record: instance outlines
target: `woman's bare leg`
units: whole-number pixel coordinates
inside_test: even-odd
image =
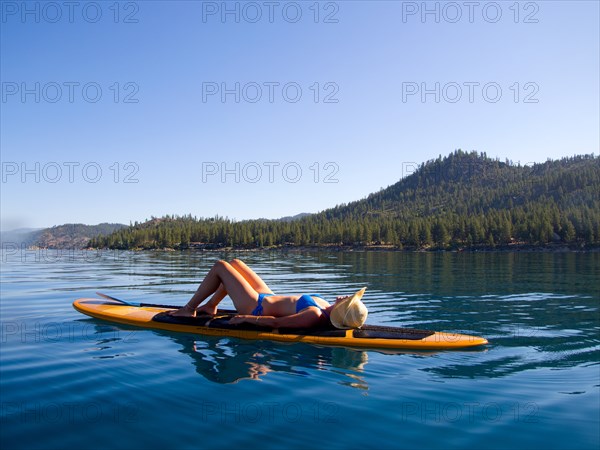
[[[273,292],[265,282],[249,267],[242,261],[238,259],[234,259],[230,263],[237,271],[241,273],[248,283],[259,293],[266,293],[273,294]]]
[[[208,301],[208,302],[203,305],[198,307],[196,310],[197,313],[202,313],[212,315],[216,315],[219,304],[227,294],[227,292],[222,283],[221,283],[219,287]]]
[[[258,293],[242,275],[231,265],[225,261],[216,261],[202,282],[194,295],[184,307],[172,313],[174,316],[194,316],[196,308],[209,296],[217,291],[221,285],[230,297],[231,297],[238,312],[242,314],[250,314],[257,304]]]
[[[261,293],[268,293],[273,294],[272,290],[269,287],[255,272],[242,261],[238,259],[234,259],[230,263],[231,266],[240,273],[256,292]],[[227,292],[222,283],[207,303],[197,308],[196,312],[214,315],[217,313],[218,305],[227,294]]]

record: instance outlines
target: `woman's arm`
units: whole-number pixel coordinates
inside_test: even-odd
[[[249,323],[272,328],[308,328],[317,324],[322,313],[320,309],[316,307],[308,307],[302,311],[292,315],[280,317],[268,316],[238,315],[229,320],[230,325],[231,324]]]

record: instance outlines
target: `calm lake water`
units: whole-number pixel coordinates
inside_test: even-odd
[[[87,448],[255,448],[502,449],[534,448],[555,449],[597,449],[600,444],[600,254],[548,253],[453,254],[284,252],[221,254],[150,252],[146,253],[12,252],[2,253],[1,318],[1,445],[3,449],[36,448],[78,449]],[[200,336],[138,329],[104,322],[78,314],[70,304],[78,297],[93,297],[96,290],[137,302],[184,304],[215,259],[242,257],[278,293],[321,292],[329,300],[368,285],[364,300],[369,309],[369,323],[460,332],[488,337],[491,345],[468,351],[386,353]],[[228,298],[222,306],[233,307]]]

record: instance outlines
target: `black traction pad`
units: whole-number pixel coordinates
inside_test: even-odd
[[[156,322],[181,325],[213,328],[217,329],[272,332],[274,329],[270,327],[259,326],[249,323],[244,323],[236,325],[229,324],[229,319],[235,316],[235,314],[219,315],[215,318],[207,315],[200,315],[196,317],[175,317],[164,312],[155,315],[152,320]],[[376,339],[387,339],[420,340],[425,338],[434,334],[434,331],[384,326],[370,325],[364,325],[362,328],[353,330],[353,337],[357,338]],[[332,326],[325,328],[278,328],[278,334],[286,334],[329,337],[344,337],[346,334],[346,330],[341,330]]]

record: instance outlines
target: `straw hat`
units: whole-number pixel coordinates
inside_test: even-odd
[[[346,299],[336,304],[332,310],[330,316],[331,323],[337,328],[342,329],[358,328],[364,324],[367,318],[368,312],[366,306],[362,303],[361,299],[367,287],[361,289]]]

